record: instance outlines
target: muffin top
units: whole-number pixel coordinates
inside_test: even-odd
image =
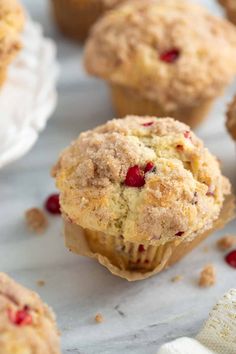
[[[141,95],[152,100],[157,100],[169,110],[175,109],[179,105],[193,105],[206,99],[212,98],[218,95],[236,72],[236,30],[228,21],[212,16],[205,9],[186,0],[147,0],[143,1],[135,0],[126,3],[108,12],[93,28],[85,50],[85,66],[88,72],[116,84],[134,89]],[[225,48],[221,52],[220,48]]]
[[[229,132],[234,140],[236,140],[236,95],[231,103],[228,108],[227,117],[226,125]]]
[[[21,47],[21,43],[19,31],[20,33],[24,27],[25,17],[23,9],[17,0],[0,0],[0,58],[2,63],[8,62],[18,51]]]
[[[129,116],[121,120],[114,119],[93,130],[82,133],[62,154],[53,171],[60,194],[60,201],[63,214],[71,222],[86,228],[116,236],[121,235],[128,241],[144,243],[160,244],[182,237],[186,239],[190,239],[212,226],[212,222],[218,217],[224,200],[224,195],[230,193],[230,186],[228,181],[221,173],[218,161],[203,145],[188,126],[171,118],[141,117]]]
[[[37,294],[21,286],[11,279],[4,273],[0,273],[0,343],[1,353],[8,354],[37,354],[41,353],[46,354],[60,354],[60,349],[59,338],[53,313],[40,299]]]
[[[236,11],[236,4],[235,0],[218,0],[220,4],[221,4],[227,8],[227,10],[232,11]]]

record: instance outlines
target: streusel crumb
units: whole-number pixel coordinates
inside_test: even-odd
[[[227,250],[234,246],[236,243],[236,235],[225,235],[225,236],[218,240],[217,242],[217,246],[220,250],[225,251],[223,250]]]
[[[38,280],[37,283],[38,286],[41,287],[45,286],[45,281],[43,280]]]
[[[104,322],[104,319],[101,313],[97,313],[99,314],[96,314],[95,319],[96,323],[100,323]]]
[[[215,267],[211,264],[207,264],[203,269],[200,274],[199,282],[198,283],[200,287],[209,287],[214,285],[216,281],[216,272]]]
[[[41,209],[37,208],[32,208],[28,210],[27,210],[25,214],[26,223],[30,230],[36,233],[43,233],[46,229],[48,225],[48,222],[46,217],[44,213]]]
[[[172,276],[171,281],[175,283],[180,281],[184,278],[183,277],[182,275],[177,275],[173,277]]]

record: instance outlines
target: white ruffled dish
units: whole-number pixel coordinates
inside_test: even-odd
[[[57,98],[56,88],[55,88],[58,75],[58,65],[56,61],[56,47],[52,40],[44,39],[41,26],[33,22],[28,17],[22,37],[23,48],[9,68],[7,81],[4,84],[0,92],[0,111],[1,115],[0,134],[0,168],[24,155],[32,146],[36,142],[39,132],[45,127],[47,120],[55,109]]]

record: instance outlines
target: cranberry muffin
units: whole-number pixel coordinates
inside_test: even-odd
[[[87,42],[85,52],[85,67],[88,73],[106,80],[110,87],[114,105],[119,118],[128,114],[143,115],[170,116],[182,121],[195,128],[206,116],[214,99],[220,95],[235,75],[236,69],[236,29],[227,21],[216,17],[207,12],[204,8],[185,0],[147,0],[143,1],[134,0],[117,7],[106,14],[94,27]],[[220,52],[219,48],[225,48]]]
[[[7,69],[9,65],[15,57],[21,48],[21,43],[20,34],[24,26],[25,18],[23,9],[17,0],[0,0],[0,29],[1,33],[0,44],[0,85],[4,84],[7,74]]]
[[[227,115],[226,126],[228,130],[228,131],[234,140],[236,140],[236,96],[235,96],[228,108]]]
[[[59,354],[61,353],[59,341],[59,336],[53,312],[41,300],[37,294],[23,287],[10,278],[5,273],[0,273],[0,342],[1,354]]]
[[[221,5],[225,8],[226,14],[230,21],[236,24],[236,4],[235,0],[218,0]]]
[[[60,29],[64,34],[73,39],[78,41],[82,41],[86,38],[91,27],[96,21],[100,17],[108,10],[112,8],[125,0],[51,0],[52,6],[53,11],[55,19]]]
[[[78,245],[82,236],[91,252],[105,265],[109,262],[115,270],[136,271],[146,273],[162,269],[179,259],[199,242],[204,234],[210,230],[218,219],[226,197],[230,192],[230,183],[221,173],[218,161],[204,146],[201,140],[197,138],[188,126],[171,118],[165,118],[129,116],[123,119],[114,119],[101,126],[81,134],[62,154],[53,171],[57,186],[60,191],[60,203],[65,225],[66,244],[70,250],[80,253]]]

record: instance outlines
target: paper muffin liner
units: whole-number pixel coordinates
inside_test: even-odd
[[[58,74],[58,66],[56,60],[56,47],[53,41],[43,37],[41,26],[33,22],[28,16],[23,33],[21,34],[22,40],[22,48],[8,69],[7,78],[0,91],[1,126],[0,127],[0,168],[22,156],[28,151],[37,140],[39,132],[45,127],[47,120],[50,116],[55,108],[57,100],[56,85]],[[0,82],[3,73],[0,72]]]
[[[110,85],[112,99],[114,107],[119,118],[120,117],[124,117],[131,114],[132,115],[145,116],[172,117],[187,124],[192,128],[197,127],[206,118],[208,113],[211,108],[214,101],[213,99],[207,99],[203,101],[199,104],[195,106],[181,106],[174,110],[167,110],[157,102],[148,99],[143,97],[137,92],[131,89],[117,85]]]
[[[62,0],[52,0],[52,6],[55,19],[60,29],[64,34],[73,39],[77,41],[84,41],[88,35],[90,28],[103,13],[105,10],[103,5],[101,1],[96,1],[96,2],[89,0],[74,1]]]
[[[180,238],[180,239],[170,242],[160,246],[147,246],[138,244],[127,242],[121,237],[115,237],[99,232],[95,232],[91,230],[84,230],[79,226],[72,223],[66,218],[64,220],[65,241],[66,245],[71,251],[80,255],[92,258],[97,259],[99,263],[103,265],[113,274],[131,281],[141,280],[160,272],[178,261],[188,253],[213,232],[221,228],[234,217],[235,202],[233,194],[225,199],[225,201],[219,217],[214,223],[212,228],[196,237],[191,241],[187,242]]]

